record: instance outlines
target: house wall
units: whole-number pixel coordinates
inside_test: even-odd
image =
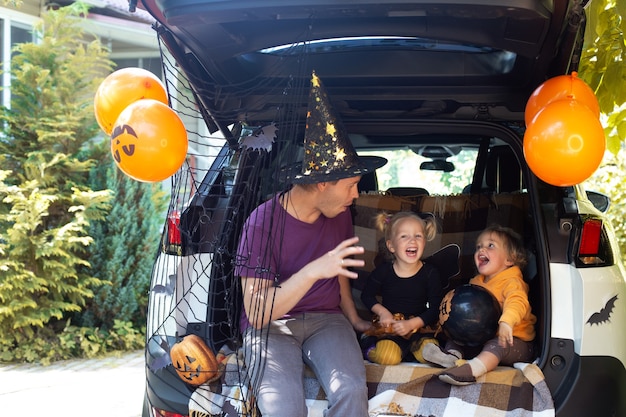
[[[9,3],[1,5],[4,7],[0,7],[0,17],[8,14],[6,13],[16,12],[32,17],[40,17],[41,13],[41,1],[36,1],[27,0],[23,1],[18,7]]]

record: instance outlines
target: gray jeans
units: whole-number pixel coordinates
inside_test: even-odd
[[[307,410],[304,396],[303,377],[305,363],[312,369],[325,392],[329,405],[325,413],[325,417],[368,417],[368,403],[364,361],[353,328],[343,314],[311,313],[303,313],[292,318],[273,321],[270,325],[258,330],[249,327],[244,335],[244,356],[250,371],[251,383],[261,412],[264,417],[307,417]]]

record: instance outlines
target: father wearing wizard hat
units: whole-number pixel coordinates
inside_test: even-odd
[[[349,280],[359,276],[349,268],[364,267],[364,261],[358,257],[365,252],[354,235],[349,207],[358,196],[358,183],[362,175],[373,171],[386,163],[384,158],[358,157],[340,120],[334,114],[320,80],[313,72],[304,144],[304,159],[297,169],[286,173],[292,188],[262,204],[253,211],[244,226],[236,257],[235,274],[240,276],[243,295],[243,311],[241,324],[244,346],[244,354],[257,404],[264,417],[307,415],[302,379],[305,363],[311,367],[325,390],[328,401],[327,417],[368,417],[368,403],[364,364],[354,330],[362,332],[370,328],[370,323],[358,317],[351,293]]]

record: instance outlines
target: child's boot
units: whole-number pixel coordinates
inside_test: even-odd
[[[487,370],[483,362],[479,358],[474,358],[466,363],[451,369],[445,371],[439,375],[439,379],[442,381],[450,384],[459,386],[468,385],[475,383],[477,378],[485,374]]]
[[[444,351],[438,344],[432,343],[427,343],[423,348],[422,354],[424,359],[429,362],[440,366],[446,368],[452,367],[456,365],[456,361],[463,358],[462,357],[461,353],[455,350]]]
[[[437,339],[429,337],[425,337],[413,342],[410,349],[413,356],[419,363],[428,364],[429,362],[424,357],[424,350],[428,345],[433,344],[439,346],[439,343]]]

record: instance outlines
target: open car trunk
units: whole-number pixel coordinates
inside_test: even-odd
[[[422,194],[394,195],[384,177],[401,177],[402,171],[417,172],[420,165],[399,162],[395,171],[362,180],[362,194],[353,207],[355,232],[361,239],[372,267],[380,238],[368,223],[375,211],[407,209],[435,214],[442,230],[432,250],[451,244],[460,247],[459,273],[450,278],[450,288],[465,282],[475,273],[472,258],[477,233],[494,221],[513,228],[522,234],[533,262],[526,272],[533,312],[537,315],[537,367],[503,370],[506,383],[485,382],[503,387],[497,398],[524,390],[526,401],[536,401],[549,412],[555,408],[564,415],[585,415],[591,409],[610,416],[618,391],[589,391],[604,399],[591,406],[583,385],[576,382],[582,366],[572,337],[552,337],[553,317],[552,273],[577,275],[579,263],[573,258],[586,217],[578,216],[582,191],[577,187],[555,187],[537,180],[525,162],[522,146],[525,106],[530,95],[545,79],[575,71],[579,60],[585,21],[582,1],[531,1],[277,1],[143,0],[139,5],[156,17],[155,29],[174,61],[169,62],[172,104],[183,114],[192,134],[193,160],[173,178],[172,202],[161,252],[153,273],[147,349],[147,404],[157,410],[188,414],[254,415],[245,369],[238,355],[239,280],[232,275],[237,243],[245,217],[260,203],[288,186],[275,177],[282,167],[301,160],[311,72],[321,77],[334,107],[358,152],[408,151],[423,156],[449,186],[457,170],[445,171],[460,148],[475,150],[475,160],[456,162],[457,169],[466,163],[471,174],[462,190]],[[168,347],[188,333],[199,334],[214,351],[226,353],[226,369],[222,381],[197,387],[180,381],[167,359]],[[392,369],[368,364],[368,387],[377,407],[397,402],[387,391],[409,396],[426,388],[437,368],[407,363]],[[324,393],[309,374],[305,380],[313,416],[323,412]],[[399,410],[376,408],[377,415],[398,415]],[[463,397],[438,391],[439,400]],[[398,183],[393,188],[416,189],[416,184]],[[226,146],[218,149],[212,142],[221,135]],[[602,377],[594,373],[587,383],[594,386]],[[593,267],[613,266],[608,260]],[[502,409],[516,404],[497,404]]]

